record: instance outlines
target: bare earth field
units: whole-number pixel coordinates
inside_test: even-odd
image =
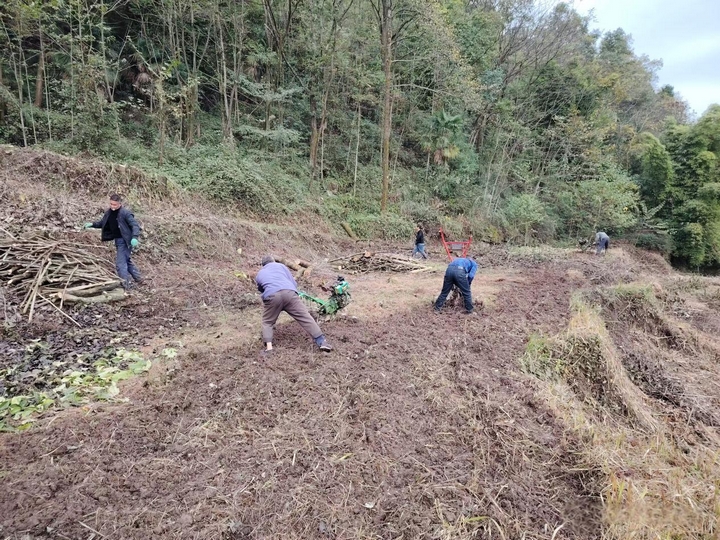
[[[28,431],[0,434],[0,538],[117,539],[470,539],[717,538],[720,501],[717,493],[720,419],[718,285],[713,279],[676,275],[660,257],[627,247],[612,249],[604,259],[559,249],[521,250],[479,245],[476,254],[483,267],[472,286],[485,305],[474,317],[452,306],[435,315],[430,304],[440,289],[446,260],[432,258],[433,272],[348,274],[354,301],[342,314],[322,326],[335,351],[321,355],[295,322],[283,316],[276,330],[274,357],[260,358],[260,311],[251,282],[232,275],[237,269],[251,275],[265,251],[307,258],[320,270],[300,286],[321,295],[320,285],[338,273],[326,261],[359,249],[322,231],[311,235],[199,212],[197,208],[145,201],[139,216],[149,234],[136,260],[150,283],[120,303],[72,311],[82,330],[47,309],[30,325],[19,319],[0,336],[0,369],[17,361],[32,338],[48,340],[51,354],[102,347],[115,336],[148,354],[174,346],[179,356],[156,362],[149,374],[122,383],[123,402],[102,402],[45,413]],[[28,176],[28,156],[5,156],[6,186],[0,193],[0,226],[17,233],[21,228],[44,227],[56,237],[99,243],[99,238],[75,230],[91,207],[98,214],[103,199],[16,179]],[[188,216],[190,240],[173,242],[166,237],[178,215]],[[221,221],[224,237],[202,241]],[[400,254],[412,246],[394,246]]]

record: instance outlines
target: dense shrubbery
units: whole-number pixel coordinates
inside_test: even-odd
[[[649,233],[645,233],[639,234],[634,238],[634,245],[641,248],[653,251],[657,251],[665,256],[669,255],[672,249],[672,240],[669,235],[665,234]]]
[[[633,54],[630,37],[620,29],[601,36],[589,30],[588,20],[563,3],[549,7],[539,2],[462,4],[443,0],[425,5],[399,0],[390,12],[368,10],[367,1],[349,3],[341,9],[325,1],[298,4],[287,21],[283,2],[251,4],[213,0],[166,3],[149,0],[89,4],[80,12],[72,1],[30,2],[7,0],[0,18],[0,141],[23,145],[43,144],[68,153],[83,152],[139,166],[220,203],[238,206],[267,218],[307,209],[335,224],[349,220],[363,237],[404,237],[410,225],[420,222],[431,228],[442,226],[456,235],[528,244],[588,235],[601,228],[616,236],[632,230],[644,216],[641,207],[663,207],[657,217],[671,229],[674,256],[696,267],[720,265],[720,207],[717,192],[720,109],[712,109],[694,125],[687,124],[686,106],[668,86],[657,90],[652,83],[657,65]],[[379,41],[378,23],[399,39]]]

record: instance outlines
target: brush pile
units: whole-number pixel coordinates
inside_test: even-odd
[[[49,304],[69,318],[62,310],[63,302],[75,302],[90,303],[105,302],[122,298],[124,294],[120,282],[115,275],[112,265],[106,260],[88,251],[80,244],[44,238],[0,239],[0,283],[22,299],[19,305],[21,312],[28,315],[28,320],[32,320],[38,302]]]
[[[352,274],[361,274],[371,272],[394,272],[415,273],[433,271],[431,267],[421,264],[409,257],[391,253],[384,253],[367,251],[365,252],[351,255],[346,257],[335,259],[329,262],[336,268]]]

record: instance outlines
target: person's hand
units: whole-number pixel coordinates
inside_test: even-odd
[[[136,238],[132,238],[131,243],[130,243],[132,248],[136,248],[139,244],[139,242]]]
[[[92,228],[93,223],[91,222],[87,222],[83,224],[83,229],[87,229]]]

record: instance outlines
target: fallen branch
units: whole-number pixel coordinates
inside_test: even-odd
[[[300,265],[294,262],[287,259],[281,258],[277,258],[276,261],[281,263],[288,267],[289,268],[295,271],[297,271],[300,269]]]
[[[353,231],[348,222],[341,222],[341,225],[348,235],[348,236],[354,240],[358,241],[359,239]]]
[[[45,297],[41,295],[40,294],[40,298],[43,300],[56,310],[63,316],[68,319],[72,322],[77,326],[81,328],[82,327],[80,323],[79,323],[72,317],[66,313],[60,308],[53,303],[52,301]]]
[[[96,295],[100,293],[113,290],[119,288],[122,284],[120,280],[113,280],[95,285],[89,285],[65,289],[65,292],[73,296],[87,297]]]
[[[105,303],[124,299],[125,295],[123,288],[119,288],[111,291],[103,292],[97,295],[88,297],[80,296],[76,296],[66,293],[58,293],[63,301],[69,303],[79,303],[88,304]]]

